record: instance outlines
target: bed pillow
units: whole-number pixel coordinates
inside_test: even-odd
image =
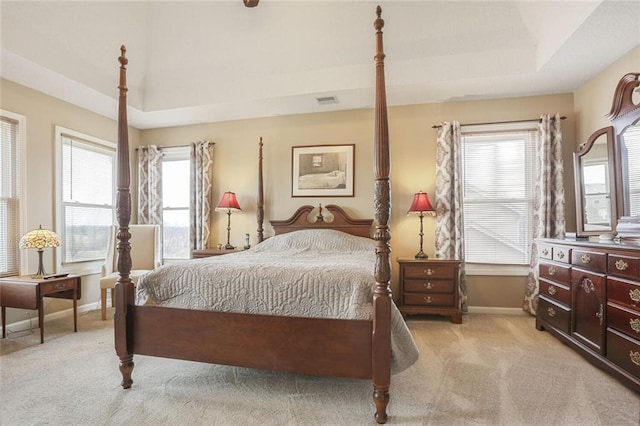
[[[369,238],[356,236],[340,231],[328,229],[313,229],[311,230],[300,230],[279,235],[269,238],[255,247],[264,250],[286,250],[290,249],[324,251],[344,251],[348,252],[365,251],[371,251],[375,250],[375,241]]]

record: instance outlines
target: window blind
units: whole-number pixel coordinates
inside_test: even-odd
[[[528,264],[532,235],[534,167],[536,130],[526,130],[479,133],[463,133],[462,138],[463,164],[463,201],[465,240],[465,254],[467,262],[495,264]]]
[[[21,157],[19,138],[19,121],[4,116],[0,116],[0,250],[0,276],[18,275],[20,271],[20,254],[18,246],[20,236],[20,231],[21,177],[20,169]]]

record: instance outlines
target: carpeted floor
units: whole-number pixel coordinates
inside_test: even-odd
[[[117,358],[113,348],[112,322],[99,320],[99,310],[79,315],[79,332],[73,334],[71,317],[46,323],[44,344],[39,344],[39,329],[7,335],[0,346],[0,425],[7,425],[315,425],[374,425],[371,381],[312,377],[141,356],[135,356],[134,383],[130,391],[121,389]],[[442,317],[411,319],[409,325],[421,351],[419,362],[404,372],[392,377],[388,424],[417,425],[640,425],[640,397],[592,365],[547,333],[536,331],[533,317],[481,314],[468,314],[461,325],[452,324]]]

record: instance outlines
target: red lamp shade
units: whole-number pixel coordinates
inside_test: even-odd
[[[432,206],[429,199],[428,194],[421,191],[415,194],[412,203],[408,212],[409,215],[413,215],[420,214],[427,212],[433,212],[436,210]]]
[[[237,198],[235,193],[231,192],[225,192],[223,195],[216,208],[216,211],[241,211]]]

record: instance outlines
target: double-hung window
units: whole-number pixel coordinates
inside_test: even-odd
[[[115,174],[115,163],[116,147],[113,143],[56,126],[57,146],[59,158],[57,165],[58,232],[62,240],[59,260],[64,270],[84,271],[89,270],[95,272],[106,256],[110,226],[114,224]]]
[[[23,165],[22,154],[24,142],[25,117],[2,110],[0,114],[0,276],[20,275],[20,263],[19,240],[21,236],[24,205],[23,198]]]
[[[484,265],[487,273],[502,268],[495,265],[525,265],[529,263],[532,238],[533,216],[534,167],[537,132],[535,123],[517,128],[501,128],[481,126],[463,126],[461,130],[462,135],[463,179],[463,197],[465,256],[473,272],[475,263],[477,272],[482,269],[479,265]]]
[[[189,147],[177,147],[173,148],[163,148],[162,169],[162,201],[163,221],[162,225],[163,251],[163,262],[174,260],[190,258],[190,160]]]

